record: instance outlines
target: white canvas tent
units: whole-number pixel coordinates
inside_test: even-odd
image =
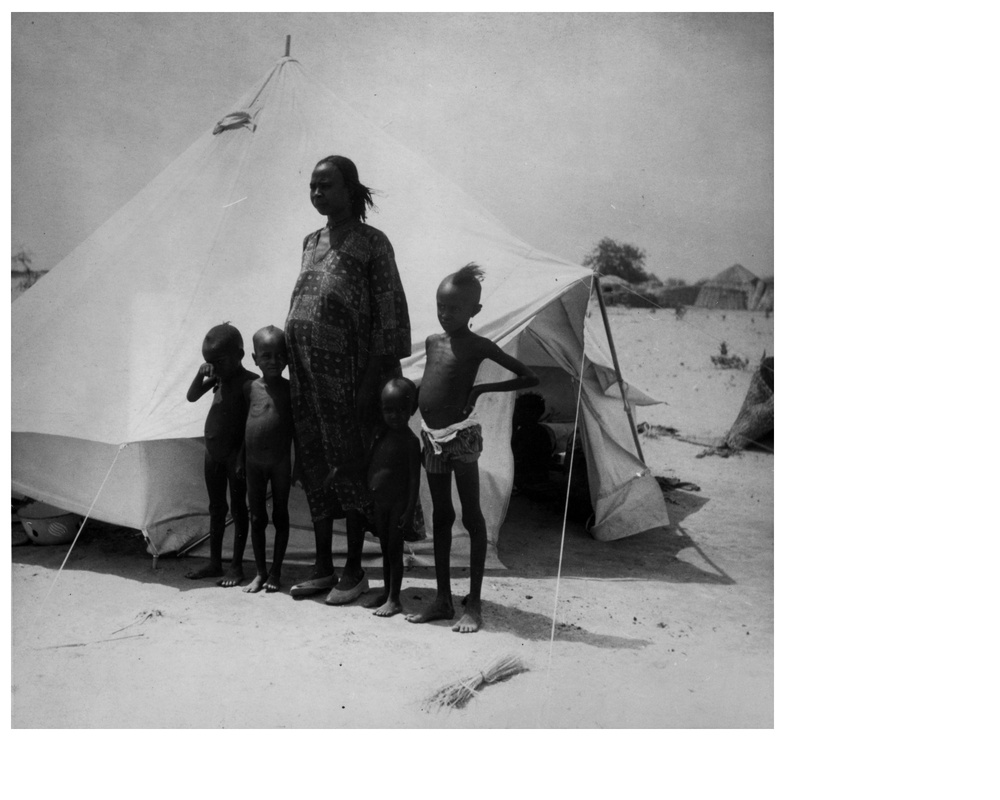
[[[368,219],[393,242],[410,309],[414,354],[404,362],[404,373],[417,380],[422,375],[425,336],[438,330],[433,295],[442,276],[473,259],[484,267],[483,310],[473,328],[529,363],[578,375],[585,342],[582,422],[595,512],[594,537],[611,540],[665,524],[666,513],[659,487],[636,456],[608,357],[603,329],[585,323],[592,273],[524,244],[472,198],[310,78],[298,62],[286,56],[237,104],[224,108],[189,149],[12,306],[12,483],[15,490],[65,509],[143,530],[153,554],[176,551],[207,530],[207,503],[202,475],[204,403],[188,403],[184,394],[201,361],[201,340],[211,326],[227,319],[241,330],[248,345],[253,331],[268,323],[283,326],[304,236],[324,223],[308,201],[308,180],[316,160],[331,153],[346,154],[358,164],[362,180],[376,190],[377,211]],[[513,395],[486,395],[479,403],[484,422],[483,508],[493,546],[506,510],[513,475],[509,443]],[[480,381],[497,379],[484,368]]]

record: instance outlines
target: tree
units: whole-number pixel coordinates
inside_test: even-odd
[[[583,265],[595,269],[602,275],[615,275],[632,284],[644,283],[653,277],[644,270],[645,252],[629,244],[620,243],[606,236],[598,243],[593,252],[582,261]]]

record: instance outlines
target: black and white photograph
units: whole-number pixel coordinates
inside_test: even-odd
[[[585,13],[15,13],[11,15],[11,728],[20,729],[769,729],[775,728],[775,368],[774,17],[772,13]]]

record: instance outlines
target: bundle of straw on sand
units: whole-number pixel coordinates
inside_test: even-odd
[[[451,682],[437,690],[424,701],[425,710],[439,710],[443,708],[464,708],[483,686],[505,680],[517,674],[528,671],[528,667],[517,657],[508,654],[496,658],[485,668],[470,677]]]

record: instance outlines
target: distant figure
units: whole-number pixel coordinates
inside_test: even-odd
[[[450,553],[455,512],[452,504],[451,475],[453,471],[462,509],[462,520],[470,536],[470,590],[463,615],[451,630],[464,633],[477,631],[482,624],[481,591],[487,548],[487,531],[480,505],[479,473],[477,463],[482,447],[481,427],[471,415],[479,396],[488,392],[513,391],[538,385],[538,378],[521,362],[504,352],[492,341],[473,333],[469,328],[469,320],[480,311],[482,269],[471,263],[444,279],[437,290],[437,314],[444,333],[430,335],[426,341],[426,365],[419,393],[419,406],[423,419],[424,464],[432,499],[434,551],[437,590],[435,599],[423,612],[407,616],[407,620],[415,623],[454,618],[450,579]],[[479,365],[490,359],[519,377],[504,382],[475,385]]]
[[[209,500],[210,528],[209,532],[210,554],[209,562],[205,567],[188,573],[186,577],[196,579],[223,576],[218,585],[228,587],[237,586],[244,578],[242,563],[248,532],[247,488],[240,458],[243,446],[247,411],[244,387],[259,376],[243,368],[243,340],[238,330],[227,322],[210,329],[203,341],[202,354],[205,361],[198,370],[187,393],[188,402],[195,402],[211,389],[214,394],[207,416],[204,429],[205,447],[204,473]],[[233,555],[229,570],[224,575],[222,565],[222,548],[229,506],[226,501],[227,484],[235,532]]]
[[[294,479],[292,469],[292,449],[294,434],[289,381],[281,375],[288,362],[284,332],[275,326],[268,326],[257,331],[253,338],[253,360],[263,374],[262,378],[244,385],[248,409],[244,453],[250,516],[250,536],[255,558],[257,575],[243,591],[253,593],[263,590],[274,593],[281,588],[281,572],[289,537],[288,499]],[[272,495],[272,518],[275,530],[273,561],[269,571],[266,560],[267,494],[269,482]]]
[[[348,604],[366,591],[368,584],[361,562],[367,513],[372,507],[365,462],[379,412],[379,391],[387,379],[401,376],[400,358],[410,355],[410,327],[407,304],[391,243],[384,233],[365,223],[367,209],[373,205],[370,188],[361,183],[356,165],[343,155],[321,158],[312,171],[309,187],[311,204],[326,220],[325,226],[304,238],[299,275],[293,290],[286,326],[293,415],[297,439],[296,452],[309,505],[315,540],[315,563],[309,578],[289,590],[296,597],[327,591],[326,602],[332,605]],[[338,581],[332,558],[333,519],[346,517],[347,559]]]
[[[407,425],[416,408],[417,391],[413,382],[405,378],[395,378],[388,381],[381,393],[381,408],[384,426],[377,434],[372,449],[368,472],[368,484],[373,494],[375,531],[380,541],[383,561],[383,592],[365,606],[375,609],[374,614],[383,618],[402,612],[400,596],[403,571],[403,551],[404,531],[410,528],[417,501],[420,477],[420,441]]]

